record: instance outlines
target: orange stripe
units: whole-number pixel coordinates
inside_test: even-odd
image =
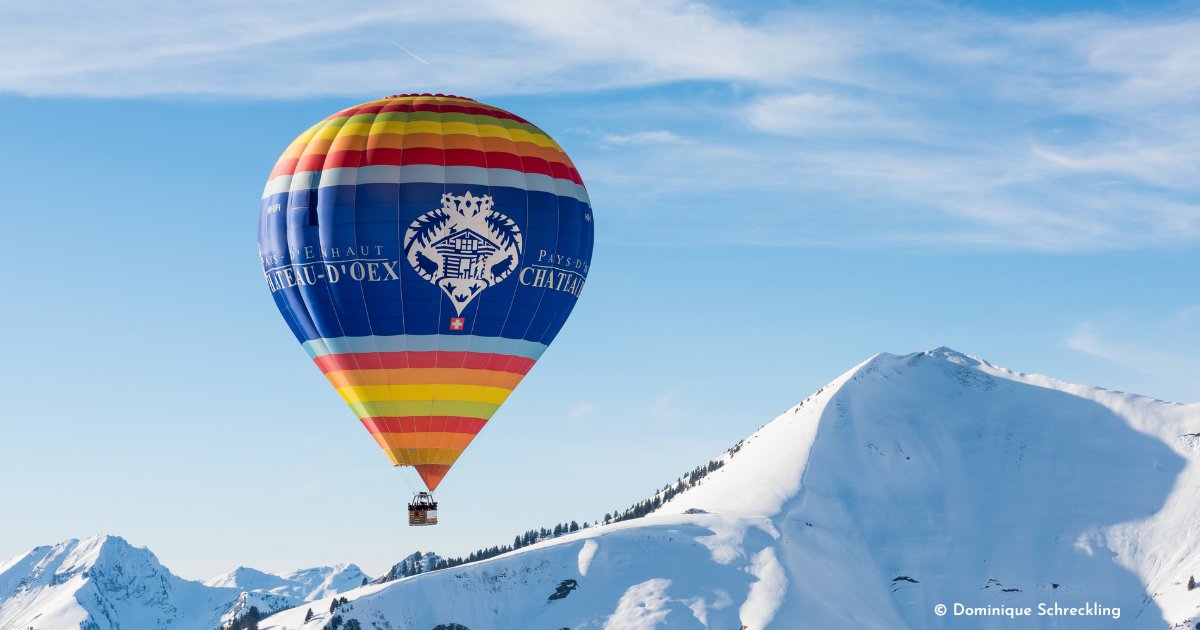
[[[430,432],[422,432],[418,433],[381,433],[372,435],[383,449],[449,449],[461,451],[466,448],[475,436],[470,434],[458,433]]]
[[[368,139],[367,149],[400,149],[422,147],[428,148],[467,149],[510,153],[523,156],[534,156],[553,161],[571,163],[565,153],[552,147],[544,147],[532,142],[522,141],[515,141],[509,138],[493,136],[480,136],[465,134],[441,134],[420,132],[412,133],[398,133],[380,132],[362,136]],[[313,140],[310,145],[329,141]]]
[[[348,135],[340,136],[333,140],[313,140],[303,154],[325,154],[345,150],[363,150],[431,148],[436,149],[461,149],[512,154],[521,157],[534,157],[573,168],[573,164],[564,152],[550,147],[543,147],[531,142],[515,141],[505,138],[486,136],[482,137],[464,134],[407,133],[372,133],[365,136]]]
[[[461,368],[397,368],[392,369],[343,370],[327,372],[326,376],[334,387],[421,384],[456,384],[495,387],[513,390],[522,379],[524,375],[511,372]]]
[[[368,140],[371,136],[365,136],[354,134],[339,134],[329,142],[328,149],[324,152],[329,153],[340,151],[361,151],[367,148],[368,144]],[[313,141],[313,145],[318,144]]]

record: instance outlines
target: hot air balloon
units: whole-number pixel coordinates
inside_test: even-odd
[[[583,289],[591,263],[593,227],[589,198],[578,172],[561,147],[544,131],[512,113],[460,96],[404,93],[346,108],[311,126],[287,147],[271,172],[261,201],[259,250],[267,285],[281,314],[310,357],[371,434],[394,466],[414,468],[425,488],[410,505],[410,524],[436,524],[436,505],[430,494],[560,331]]]

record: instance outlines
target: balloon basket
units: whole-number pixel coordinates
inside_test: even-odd
[[[408,505],[408,524],[411,526],[428,526],[437,524],[437,510],[438,504],[428,492],[419,492]]]

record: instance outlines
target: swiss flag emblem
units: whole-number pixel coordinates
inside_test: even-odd
[[[459,317],[455,317],[450,319],[450,330],[455,331],[460,331],[464,330],[465,324],[465,318]]]

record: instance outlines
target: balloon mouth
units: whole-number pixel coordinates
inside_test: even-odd
[[[403,94],[395,94],[385,97],[387,99],[403,98],[422,97],[445,98],[450,98],[476,102],[475,100],[470,98],[456,95],[438,93],[434,94],[428,93],[405,93]]]
[[[422,480],[426,485],[430,492],[435,491],[437,487],[441,482],[450,469],[450,465],[440,464],[418,464],[413,466]]]

